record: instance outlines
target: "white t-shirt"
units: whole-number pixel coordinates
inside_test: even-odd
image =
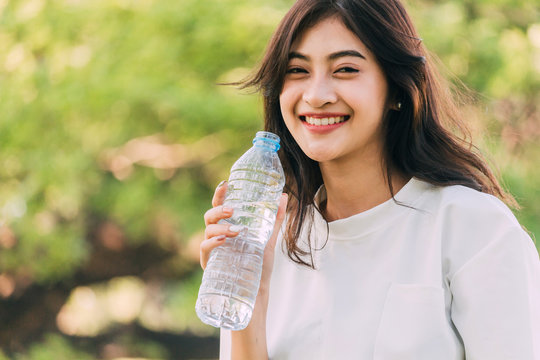
[[[321,250],[314,251],[315,270],[301,266],[289,259],[278,240],[271,283],[267,323],[268,354],[270,359],[320,360],[346,359],[403,360],[462,360],[533,359],[540,360],[540,265],[538,253],[533,243],[509,209],[495,197],[461,186],[436,187],[414,178],[394,197],[405,206],[396,204],[392,199],[367,211],[327,224],[317,212],[311,232]],[[229,359],[230,333],[222,330],[221,341],[221,359]],[[318,195],[319,200],[325,196],[322,188]]]

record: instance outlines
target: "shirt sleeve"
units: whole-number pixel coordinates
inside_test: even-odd
[[[500,359],[540,360],[540,264],[538,252],[529,236],[518,226],[509,226],[504,229],[499,228],[496,238],[474,255],[455,273],[450,282],[452,296],[451,317],[464,343],[467,360]]]

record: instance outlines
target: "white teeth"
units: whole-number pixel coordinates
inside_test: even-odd
[[[345,116],[338,117],[318,118],[317,118],[306,116],[305,118],[306,122],[310,124],[311,125],[320,126],[336,124],[345,121]]]

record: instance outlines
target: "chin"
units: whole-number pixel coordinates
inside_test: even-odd
[[[330,161],[335,159],[335,156],[331,155],[324,151],[320,152],[307,151],[309,152],[304,152],[308,158],[319,163],[324,162]]]

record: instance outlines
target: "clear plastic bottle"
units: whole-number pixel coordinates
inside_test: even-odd
[[[250,321],[259,287],[262,270],[264,248],[272,233],[281,196],[285,181],[283,170],[277,153],[280,140],[278,136],[269,132],[259,131],[253,141],[253,147],[237,160],[231,170],[224,205],[234,209],[233,216],[220,222],[235,225],[242,225],[246,227],[235,237],[226,239],[224,244],[214,249],[211,253],[203,277],[196,305],[196,313],[204,323],[217,327],[234,330],[244,329]]]

